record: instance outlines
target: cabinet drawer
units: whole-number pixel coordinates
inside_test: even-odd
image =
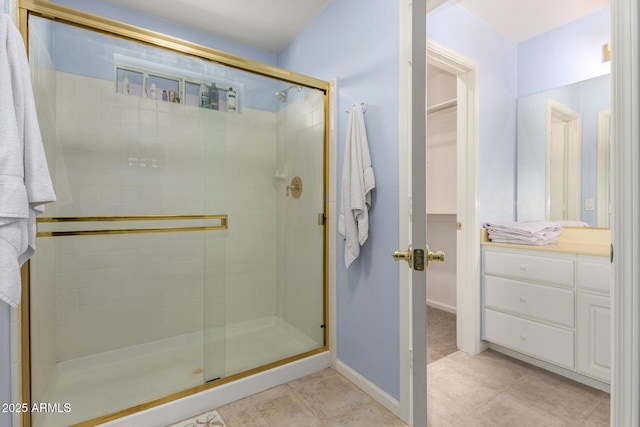
[[[574,369],[574,336],[573,332],[498,312],[488,309],[484,309],[484,321],[483,325],[484,339],[494,343],[572,370]]]
[[[574,291],[570,290],[518,281],[499,277],[484,275],[484,304],[488,307],[558,324],[572,329],[574,325]]]
[[[605,294],[609,296],[610,290],[610,280],[611,264],[609,259],[605,257],[585,256],[582,255],[578,257],[578,288],[581,290],[586,290]]]
[[[575,256],[560,256],[563,254],[556,254],[552,257],[539,256],[514,252],[501,252],[489,250],[485,250],[484,255],[484,272],[488,274],[512,277],[515,278],[548,283],[568,287],[573,287],[574,283],[574,262]]]

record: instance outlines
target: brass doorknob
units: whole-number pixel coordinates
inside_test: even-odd
[[[407,251],[403,251],[397,250],[392,255],[395,261],[401,261],[403,260],[407,262],[409,266],[409,268],[413,268],[413,264],[412,255],[413,254],[412,245],[409,245]]]
[[[395,261],[406,261],[408,264],[410,269],[414,269],[418,271],[422,271],[426,268],[428,268],[431,262],[445,262],[445,253],[441,251],[436,251],[434,252],[430,251],[428,245],[425,251],[419,249],[413,250],[412,245],[409,245],[407,251],[402,251],[398,250],[394,252],[392,256]],[[424,256],[426,251],[426,257]]]
[[[427,269],[428,267],[431,262],[445,262],[445,254],[444,252],[439,250],[437,251],[432,252],[427,245],[426,250],[427,254],[426,261],[426,265]]]

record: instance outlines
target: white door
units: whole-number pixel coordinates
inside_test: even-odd
[[[566,122],[560,121],[551,125],[550,184],[550,208],[549,219],[553,221],[558,220],[568,219],[566,210],[567,200],[567,189],[565,173],[566,154],[568,133],[568,127]]]
[[[547,99],[547,133],[546,186],[548,205],[547,215],[550,220],[568,220],[579,221],[581,209],[580,197],[581,151],[581,114],[554,100]]]
[[[457,170],[464,171],[462,180],[458,175],[457,195],[458,231],[457,243],[457,303],[458,311],[457,326],[458,348],[474,355],[485,349],[480,334],[479,252],[480,246],[479,222],[477,208],[477,185],[479,130],[479,100],[477,88],[479,80],[479,66],[474,61],[431,40],[427,41],[424,1],[413,2],[405,0],[400,9],[401,24],[400,43],[399,156],[400,160],[399,179],[399,249],[405,251],[410,244],[416,249],[425,249],[427,240],[426,227],[426,52],[429,52],[429,62],[458,76],[457,83],[458,110],[457,145]],[[426,426],[427,403],[426,390],[426,274],[401,266],[399,270],[400,320],[400,418],[415,426]],[[432,9],[444,1],[435,0],[426,5]]]
[[[403,0],[400,4],[400,49],[399,138],[399,237],[398,248],[413,260],[414,252],[407,250],[411,244],[415,249],[425,250],[426,243],[426,98],[426,0]],[[403,261],[399,261],[400,329],[400,418],[414,426],[427,426],[426,391],[426,278],[424,271],[416,271]]]

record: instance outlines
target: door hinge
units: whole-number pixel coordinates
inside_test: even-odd
[[[318,216],[318,225],[325,225],[326,223],[326,215],[325,217],[324,213],[319,213]]]
[[[460,222],[456,222],[456,230],[462,230],[462,223]]]
[[[409,365],[410,369],[413,369],[413,351],[411,348],[408,350],[409,360]]]

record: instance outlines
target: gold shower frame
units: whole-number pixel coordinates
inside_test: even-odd
[[[175,52],[188,55],[264,76],[322,91],[324,96],[324,212],[318,213],[323,219],[323,303],[324,345],[317,349],[287,358],[204,384],[76,424],[72,427],[90,427],[123,417],[185,397],[320,353],[328,351],[329,335],[328,279],[329,259],[328,253],[329,231],[328,223],[329,167],[329,105],[330,83],[325,81],[245,58],[139,27],[42,0],[19,0],[18,11],[18,25],[28,53],[29,43],[29,19],[31,15]],[[39,222],[124,221],[140,221],[170,219],[174,220],[195,219],[220,219],[220,226],[149,228],[145,229],[89,230],[92,234],[116,234],[200,231],[227,229],[227,215],[199,215],[157,216],[151,215],[131,217],[40,218]],[[22,402],[31,406],[30,288],[30,266],[28,261],[21,270],[23,302],[20,306],[21,338],[21,386]],[[59,236],[87,234],[87,231],[74,231],[61,234],[41,232],[40,238]],[[31,427],[31,414],[27,411],[23,416],[23,427]]]

